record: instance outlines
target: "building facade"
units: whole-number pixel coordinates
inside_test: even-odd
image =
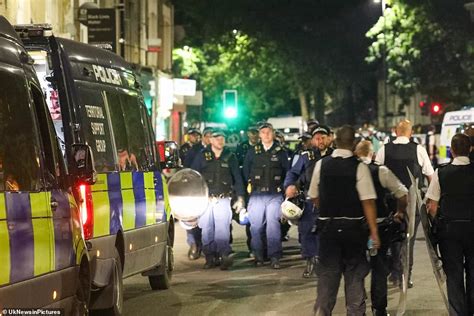
[[[116,52],[133,65],[140,77],[144,94],[145,103],[151,116],[157,139],[179,139],[179,135],[172,135],[173,124],[179,124],[179,121],[173,122],[173,92],[171,71],[172,65],[172,53],[174,42],[174,10],[170,0],[97,0],[93,1],[77,0],[0,0],[0,15],[4,15],[12,24],[46,23],[51,24],[55,36],[67,38],[87,43],[89,39],[89,28],[80,17],[84,18],[86,13],[85,9],[113,9],[115,13],[116,27],[115,41],[116,45]],[[160,87],[161,82],[165,87]]]

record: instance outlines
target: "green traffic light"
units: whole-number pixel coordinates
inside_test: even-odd
[[[227,118],[232,119],[237,117],[238,116],[237,109],[234,107],[226,107],[224,113],[225,118]]]
[[[237,117],[238,115],[238,109],[237,111],[238,103],[238,95],[237,90],[224,90],[223,93],[223,103],[224,117],[228,119],[233,119]]]

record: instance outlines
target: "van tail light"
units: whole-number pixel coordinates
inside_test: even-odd
[[[164,162],[166,161],[165,154],[165,142],[163,141],[157,141],[156,143],[158,154],[159,152],[160,162]]]
[[[93,205],[91,192],[90,185],[82,184],[79,186],[80,194],[80,210],[82,226],[84,235],[84,239],[88,240],[92,238],[93,234]]]

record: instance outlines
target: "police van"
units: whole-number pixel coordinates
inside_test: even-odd
[[[153,131],[137,79],[130,65],[120,57],[104,49],[66,39],[54,37],[48,25],[19,25],[14,27],[32,57],[43,90],[47,97],[49,112],[68,162],[73,163],[75,158],[70,155],[68,149],[73,143],[83,143],[90,146],[97,175],[95,185],[84,183],[79,186],[79,194],[82,200],[80,207],[83,230],[90,261],[91,283],[90,309],[117,315],[122,314],[123,292],[122,279],[139,273],[148,277],[151,289],[165,289],[169,287],[173,264],[173,250],[174,228],[168,203],[166,185],[157,155]]]
[[[450,146],[452,137],[457,133],[462,132],[469,126],[474,126],[474,107],[466,107],[461,110],[457,111],[453,111],[445,113],[442,124],[440,139],[439,156],[439,163],[446,163],[450,161],[451,157]]]
[[[14,314],[8,309],[27,308],[62,308],[65,314],[84,314],[87,308],[90,286],[89,258],[81,227],[79,206],[73,188],[78,181],[88,184],[93,183],[93,173],[86,173],[93,168],[87,160],[89,149],[85,144],[73,143],[68,147],[70,157],[85,157],[76,160],[69,165],[65,162],[47,105],[31,59],[13,28],[5,18],[0,15],[0,232],[0,314]]]

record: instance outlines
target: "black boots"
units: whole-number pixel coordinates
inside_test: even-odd
[[[316,272],[316,266],[318,261],[318,257],[314,257],[306,259],[306,265],[305,269],[303,273],[303,278],[315,278],[317,277]]]
[[[201,249],[199,249],[199,248],[196,244],[192,244],[188,252],[188,256],[189,260],[198,260],[196,259],[200,258],[201,253]]]

